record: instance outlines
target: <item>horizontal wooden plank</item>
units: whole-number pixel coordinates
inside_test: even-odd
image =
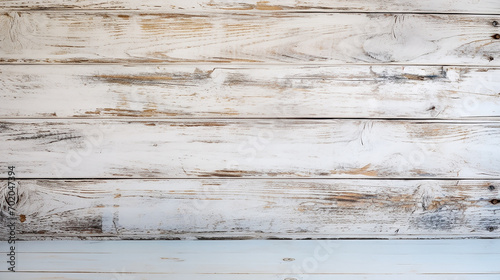
[[[496,0],[477,0],[473,2],[466,0],[441,0],[437,1],[429,0],[412,1],[408,0],[309,0],[302,1],[288,0],[270,0],[266,1],[254,0],[225,1],[221,0],[131,0],[98,1],[82,0],[77,1],[57,0],[48,0],[36,2],[25,0],[2,0],[0,4],[0,9],[108,9],[151,11],[179,11],[183,12],[190,11],[215,12],[228,11],[281,11],[285,10],[296,11],[332,11],[341,12],[345,11],[366,12],[428,12],[451,13],[473,13],[496,14],[500,13],[500,6]]]
[[[169,279],[218,279],[219,274],[226,280],[230,275],[238,279],[242,274],[246,280],[250,274],[259,279],[261,275],[267,279],[307,279],[331,279],[324,276],[332,276],[341,280],[346,274],[350,280],[373,276],[377,279],[389,275],[390,279],[402,278],[407,275],[422,279],[422,275],[429,275],[430,279],[451,279],[446,274],[461,275],[462,279],[466,275],[500,276],[500,270],[497,264],[500,240],[399,240],[395,241],[381,240],[368,240],[278,241],[246,241],[111,241],[99,242],[77,241],[27,242],[19,245],[18,253],[20,257],[17,268],[19,272],[10,274],[9,279],[21,272],[28,272],[40,274],[59,272],[83,274],[89,272],[97,272],[134,277],[136,273],[159,275]],[[185,278],[192,275],[196,278]]]
[[[62,65],[34,65],[29,67],[17,65],[1,65],[0,70],[0,95],[4,101],[0,104],[0,118],[114,117],[169,118],[207,118],[220,117],[255,118],[329,118],[479,118],[500,116],[500,69],[495,68],[368,66],[333,67],[325,66],[272,66],[254,67],[214,65],[179,66],[139,65],[132,66],[112,65]]]
[[[0,162],[3,166],[15,165],[20,178],[186,178],[209,177],[287,177],[367,178],[498,178],[500,174],[500,159],[498,155],[500,142],[500,122],[409,121],[355,120],[260,120],[256,119],[236,120],[166,120],[135,121],[131,120],[91,120],[65,119],[61,120],[14,120],[0,122],[1,157]]]
[[[148,63],[196,62],[283,63],[320,63],[333,64],[353,63],[435,64],[500,65],[500,36],[498,27],[493,26],[493,21],[498,20],[497,16],[402,14],[341,14],[337,13],[259,14],[141,14],[129,12],[11,12],[0,15],[0,63],[129,63],[133,62]]]
[[[66,254],[74,252],[85,254],[105,254],[114,253],[118,254],[137,253],[141,255],[152,251],[150,246],[159,246],[154,251],[180,254],[193,255],[202,252],[208,252],[213,247],[218,253],[226,254],[259,252],[263,254],[271,254],[288,250],[301,253],[309,250],[310,246],[320,244],[323,249],[337,253],[345,252],[354,254],[363,252],[367,254],[371,252],[383,255],[393,255],[430,254],[434,251],[447,255],[454,254],[478,254],[497,255],[500,244],[498,240],[492,239],[449,239],[431,240],[427,239],[417,240],[346,240],[327,239],[323,240],[212,240],[208,241],[192,240],[152,240],[138,241],[124,240],[118,241],[80,240],[76,241],[64,240],[50,240],[18,242],[30,245],[19,248],[19,253],[29,253],[40,254],[48,252],[56,254]],[[0,253],[8,252],[7,244],[1,243]],[[337,250],[344,246],[348,251]],[[272,248],[272,250],[262,250],[263,247]],[[408,250],[401,250],[400,247],[408,247]],[[366,251],[368,246],[374,250]]]
[[[17,217],[17,238],[23,240],[52,239],[258,239],[281,238],[303,239],[308,238],[389,238],[498,237],[500,217],[500,181],[444,180],[357,180],[301,179],[262,180],[252,179],[190,179],[146,180],[19,180],[16,187],[19,198],[13,206],[17,212],[12,216],[6,211],[7,181],[1,181],[0,202],[3,217],[0,238],[6,240],[8,236],[8,224],[13,221],[4,217]]]

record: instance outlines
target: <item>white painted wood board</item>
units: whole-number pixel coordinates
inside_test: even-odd
[[[201,13],[187,14],[118,12],[102,11],[84,12],[33,11],[29,12],[8,12],[0,15],[0,63],[194,63],[250,63],[351,64],[423,64],[446,65],[481,65],[500,66],[500,36],[498,27],[492,24],[499,16],[483,15],[406,14],[307,13],[255,14],[240,13],[236,14]]]
[[[287,66],[268,65],[257,67],[202,64],[198,65],[32,65],[28,66],[0,65],[0,116],[4,118],[228,118],[432,118],[442,119],[473,118],[496,118],[500,116],[500,68],[408,66]]]
[[[294,239],[321,238],[389,238],[393,239],[414,238],[472,237],[495,238],[499,237],[500,207],[500,181],[484,180],[363,180],[311,179],[181,179],[159,180],[144,179],[122,180],[88,180],[20,180],[17,185],[19,199],[14,206],[18,218],[16,222],[20,240],[51,239],[271,239],[275,238]],[[5,200],[8,185],[2,181],[0,206],[3,215],[7,216]],[[0,239],[8,236],[7,227],[8,220],[3,218]]]
[[[199,177],[298,178],[454,178],[498,178],[500,174],[500,158],[498,154],[500,127],[499,122],[449,121],[397,121],[375,120],[257,120],[132,120],[35,120],[11,120],[1,122],[0,140],[5,144],[0,147],[2,157],[0,161],[3,166],[15,165],[20,178],[195,178]]]

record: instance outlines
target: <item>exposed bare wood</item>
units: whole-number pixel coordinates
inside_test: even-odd
[[[15,165],[21,178],[115,178],[144,177],[155,178],[244,177],[405,178],[496,178],[500,176],[500,158],[498,154],[500,142],[500,122],[390,121],[364,120],[155,120],[146,121],[122,120],[67,120],[13,120],[0,122],[1,160],[2,166]]]
[[[500,13],[500,4],[495,0],[477,0],[472,2],[467,0],[422,0],[418,1],[404,0],[309,0],[302,1],[288,0],[270,0],[266,1],[254,0],[227,1],[221,0],[125,0],[103,1],[80,0],[76,1],[58,0],[48,0],[35,2],[27,0],[2,0],[0,4],[0,8],[7,9],[26,9],[30,10],[45,9],[111,9],[149,11],[178,11],[182,12],[191,11],[217,12],[232,11],[257,11],[261,12],[268,11],[331,11],[342,12],[346,11],[353,12],[422,12],[457,13],[496,14]]]
[[[218,239],[317,238],[387,238],[444,237],[498,237],[500,204],[494,202],[500,198],[500,181],[420,180],[351,180],[311,179],[262,180],[250,179],[196,179],[136,180],[22,180],[17,183],[19,198],[14,206],[20,219],[16,221],[20,240],[77,238],[116,239]],[[7,183],[3,180],[0,201],[2,222],[0,239],[6,237],[9,223],[6,204]]]
[[[362,63],[437,64],[500,65],[500,36],[498,27],[492,26],[497,16],[458,15],[358,14],[291,13],[263,14],[142,14],[127,12],[11,12],[0,15],[0,63],[127,63],[134,62],[147,63],[178,62],[300,63],[304,64],[317,63]]]
[[[4,118],[112,117],[157,118],[231,118],[273,118],[277,117],[300,118],[308,117],[333,118],[479,118],[500,116],[500,69],[492,68],[372,66],[306,67],[289,66],[235,67],[219,65],[175,66],[159,66],[83,65],[60,66],[48,65],[21,66],[17,65],[2,65],[0,69],[0,95],[3,101],[0,105],[0,116]]]

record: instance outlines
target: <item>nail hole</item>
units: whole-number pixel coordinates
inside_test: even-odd
[[[500,201],[497,199],[493,199],[489,202],[495,205],[499,203]]]
[[[491,37],[494,39],[500,39],[500,34],[495,34]]]
[[[283,258],[283,261],[287,261],[288,262],[293,261],[296,259],[292,258]]]
[[[427,108],[427,111],[431,111],[436,109],[436,107],[435,106],[431,106],[428,110]]]
[[[495,186],[491,185],[487,188],[490,188],[488,189],[492,191],[495,190]]]
[[[495,229],[495,227],[491,226],[490,225],[487,229],[488,231],[493,232]]]
[[[493,61],[494,59],[494,57],[490,56],[488,58],[489,61]]]
[[[493,21],[492,24],[493,26],[497,27],[499,25],[498,21]]]

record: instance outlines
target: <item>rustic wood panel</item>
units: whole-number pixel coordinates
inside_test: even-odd
[[[266,1],[254,0],[227,1],[221,0],[126,0],[100,1],[80,0],[76,1],[58,0],[48,0],[35,2],[24,0],[2,0],[0,4],[0,8],[7,9],[27,9],[31,10],[42,9],[104,9],[108,10],[117,9],[148,11],[178,11],[182,12],[191,11],[216,12],[227,11],[278,11],[282,10],[299,11],[325,11],[348,12],[415,12],[464,13],[487,14],[500,14],[500,4],[495,0],[477,0],[472,2],[468,0],[422,0],[418,1],[404,0],[309,0],[302,1],[288,0],[270,0]]]
[[[20,275],[46,276],[57,273],[67,277],[90,272],[95,273],[106,273],[118,279],[129,279],[139,275],[154,276],[162,276],[169,279],[210,279],[258,279],[340,279],[394,279],[453,279],[448,274],[458,275],[459,279],[468,279],[472,276],[481,275],[479,279],[498,279],[500,270],[497,265],[499,244],[498,240],[377,240],[356,241],[352,240],[332,241],[255,241],[245,241],[119,241],[97,242],[84,241],[78,242],[28,242],[19,249],[24,261],[19,264]],[[18,273],[10,273],[9,279],[26,279],[17,277]]]
[[[275,0],[263,1],[179,0],[47,1],[9,0],[0,2],[0,142],[0,165],[16,167],[16,213],[9,213],[8,187],[5,173],[0,180],[0,254],[6,255],[12,233],[18,237],[16,274],[0,268],[0,279],[195,279],[338,280],[371,279],[491,280],[500,278],[499,260],[500,140],[500,86],[498,78],[500,67],[500,3],[496,0],[372,0]],[[336,239],[488,238],[473,240],[278,240],[228,240],[233,239]],[[44,242],[48,239],[93,239],[93,242]],[[178,241],[117,241],[121,239],[162,239]],[[8,229],[14,214],[16,230]]]
[[[299,63],[305,64],[318,63],[362,63],[438,64],[500,65],[500,40],[499,29],[492,24],[499,16],[403,14],[341,14],[337,13],[225,14],[142,14],[127,12],[42,12],[11,12],[0,15],[0,63],[122,63],[139,62],[143,63],[182,62]]]
[[[155,120],[148,121],[118,120],[67,120],[15,120],[1,122],[0,140],[4,143],[0,148],[3,166],[15,165],[21,178],[185,178],[208,177],[260,177],[401,178],[413,177],[422,178],[498,178],[500,174],[500,158],[498,152],[500,129],[500,122],[480,122],[343,120]]]
[[[256,67],[213,65],[194,66],[102,65],[98,67],[91,65],[34,65],[29,67],[17,65],[0,65],[0,95],[4,101],[0,105],[0,117],[7,118],[105,117],[120,118],[124,117],[145,118],[206,118],[221,117],[252,118],[329,118],[479,118],[500,116],[500,69],[496,68],[369,66],[334,67],[324,66],[271,66]]]
[[[19,218],[17,222],[18,238],[23,240],[72,238],[117,239],[258,239],[281,238],[349,238],[498,237],[498,227],[500,220],[500,181],[439,180],[366,180],[296,179],[267,180],[247,179],[196,179],[138,180],[21,180],[16,186],[19,198],[14,207]],[[7,184],[4,180],[0,188],[2,216],[7,218]],[[7,225],[11,220],[2,219],[1,239],[7,237]]]

